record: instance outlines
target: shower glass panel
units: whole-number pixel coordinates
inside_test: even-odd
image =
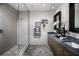
[[[19,55],[22,55],[28,46],[29,42],[28,41],[28,18],[29,20],[28,16],[29,16],[27,7],[26,6],[24,3],[19,3],[18,6],[18,11],[19,9],[18,13],[18,17],[19,15],[18,20],[18,49]]]

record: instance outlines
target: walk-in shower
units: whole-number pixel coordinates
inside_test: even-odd
[[[2,4],[0,4],[0,55],[5,56],[13,56],[22,55],[24,51],[25,51],[29,44],[29,12],[26,5],[23,3],[5,3],[7,4],[4,3]]]

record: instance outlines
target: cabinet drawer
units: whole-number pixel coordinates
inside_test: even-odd
[[[56,42],[55,43],[55,47],[54,47],[56,51],[57,52],[55,52],[57,56],[63,56],[65,54],[63,52],[64,50],[60,44]]]

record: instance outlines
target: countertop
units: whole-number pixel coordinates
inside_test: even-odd
[[[61,45],[62,45],[74,53],[74,54],[79,56],[79,48],[74,48],[70,46],[72,44],[70,43],[68,44],[62,41],[61,39],[56,37],[55,34],[48,34],[48,37],[52,38],[56,38],[54,39]]]

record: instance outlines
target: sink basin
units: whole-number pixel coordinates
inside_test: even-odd
[[[79,44],[77,44],[73,42],[63,42],[66,44],[74,48],[79,48]]]
[[[79,38],[78,40],[74,38],[70,37],[65,37],[67,38],[63,38],[62,41],[63,42],[68,45],[74,48],[79,48],[79,44],[76,43],[79,42],[79,40],[78,42]]]
[[[62,39],[66,38],[68,37],[60,37],[60,40],[64,40]]]
[[[73,38],[67,37],[60,37],[60,40],[63,42],[73,42]]]

